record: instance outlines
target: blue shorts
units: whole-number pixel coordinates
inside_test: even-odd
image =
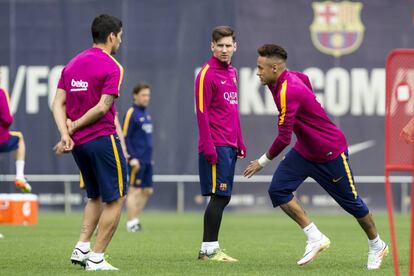
[[[199,173],[201,189],[202,196],[209,196],[213,194],[221,196],[231,196],[233,185],[235,166],[237,159],[237,150],[232,147],[224,147],[220,146],[215,148],[218,155],[218,159],[217,164],[212,165],[208,163],[203,153],[199,153]]]
[[[352,171],[349,165],[348,153],[344,152],[334,160],[324,163],[317,163],[309,161],[302,157],[296,150],[292,149],[281,162],[273,176],[272,182],[268,191],[274,207],[287,203],[293,199],[293,193],[307,177],[311,177],[325,189],[343,209],[355,217],[360,218],[366,216],[369,212],[368,208],[357,193],[354,182]]]
[[[81,173],[81,182],[83,182],[85,186],[88,198],[95,198],[102,197],[102,201],[108,203],[116,200],[121,197],[125,196],[127,192],[127,167],[125,158],[123,154],[120,142],[117,135],[112,135],[108,136],[102,136],[86,143],[74,147],[72,153],[75,160]]]
[[[2,144],[0,144],[0,153],[10,152],[14,151],[18,149],[18,144],[22,136],[21,132],[10,131],[10,137],[8,141]]]
[[[140,160],[140,167],[138,171],[134,171],[131,166],[128,166],[129,172],[130,173],[129,178],[129,185],[137,188],[151,188],[153,185],[153,167],[151,163],[142,163]]]

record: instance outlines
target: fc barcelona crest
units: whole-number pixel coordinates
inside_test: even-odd
[[[224,192],[225,191],[227,190],[227,183],[220,183],[219,189]]]
[[[311,37],[313,43],[316,48],[323,53],[337,57],[351,53],[358,49],[362,42],[365,28],[361,20],[361,11],[364,4],[357,2],[351,2],[347,1],[337,2],[326,1],[324,2],[314,2],[312,5],[314,13],[314,19],[310,27]]]

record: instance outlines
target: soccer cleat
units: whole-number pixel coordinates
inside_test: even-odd
[[[330,241],[326,236],[322,234],[322,236],[320,240],[316,241],[307,241],[307,243],[303,257],[296,263],[301,266],[302,266],[307,264],[311,262],[317,257],[319,253],[327,249],[330,245]]]
[[[32,189],[30,185],[25,178],[21,178],[23,179],[16,179],[15,182],[16,187],[20,189],[23,193],[30,193]]]
[[[128,227],[127,225],[127,231],[130,232],[137,232],[142,231],[142,227],[140,223],[136,224],[132,225],[134,226]]]
[[[210,254],[205,253],[207,252],[200,251],[199,254],[198,259],[201,260],[205,260],[223,262],[237,262],[238,260],[227,255],[224,251],[219,248],[217,248]]]
[[[83,267],[85,267],[87,261],[90,255],[90,250],[86,251],[83,251],[78,248],[75,248],[72,253],[71,258],[71,260],[72,264],[79,265]]]
[[[379,269],[382,263],[384,257],[386,257],[388,253],[389,249],[387,244],[383,242],[383,245],[381,249],[377,251],[371,250],[370,250],[368,254],[367,269],[370,270]]]
[[[86,265],[85,270],[88,271],[115,271],[120,270],[110,264],[104,259],[98,262],[91,261],[89,258],[86,262]]]

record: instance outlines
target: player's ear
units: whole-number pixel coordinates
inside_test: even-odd
[[[278,64],[277,63],[273,63],[272,66],[272,72],[274,73],[278,72]]]

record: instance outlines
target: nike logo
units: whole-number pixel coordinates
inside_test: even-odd
[[[336,183],[340,181],[343,177],[344,176],[334,179],[333,180],[334,183]]]
[[[224,80],[220,82],[222,83],[220,84],[225,84],[226,82],[226,80]]]

